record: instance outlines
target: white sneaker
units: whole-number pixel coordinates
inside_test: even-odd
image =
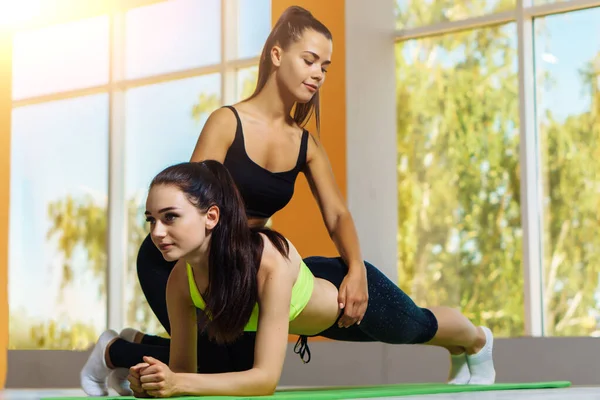
[[[107,380],[107,386],[112,389],[116,391],[119,395],[124,396],[132,396],[133,394],[130,388],[130,384],[127,378],[129,374],[129,368],[117,368],[110,371]],[[136,336],[141,331],[131,328],[125,328],[119,333],[119,337],[123,339],[133,343]]]
[[[106,348],[109,343],[114,339],[118,338],[117,332],[111,330],[107,330],[101,334],[97,342],[89,356],[87,361],[80,373],[80,384],[85,393],[90,396],[107,396],[108,392],[106,384],[106,380],[111,371],[106,364],[105,358]]]

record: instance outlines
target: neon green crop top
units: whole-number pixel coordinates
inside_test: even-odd
[[[304,309],[311,297],[314,285],[314,276],[303,261],[301,263],[299,273],[296,281],[292,289],[289,320],[293,321]],[[191,297],[194,304],[198,309],[205,310],[206,304],[199,291],[195,282],[192,268],[189,263],[186,263],[189,286]],[[255,332],[257,329],[259,309],[257,304],[255,304],[250,318],[243,331]]]

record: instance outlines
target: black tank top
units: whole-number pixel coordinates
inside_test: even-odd
[[[286,206],[293,196],[295,183],[298,173],[303,170],[306,162],[308,131],[303,130],[300,149],[297,162],[294,168],[288,171],[273,173],[255,163],[246,152],[241,121],[236,109],[231,106],[224,106],[233,111],[237,121],[237,126],[234,140],[228,150],[223,164],[232,176],[245,203],[247,217],[270,218],[273,214]]]

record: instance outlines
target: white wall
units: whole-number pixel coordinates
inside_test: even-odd
[[[346,85],[347,145],[347,182],[349,207],[357,226],[363,257],[375,265],[393,281],[397,283],[397,228],[398,222],[396,160],[397,155],[396,136],[396,92],[394,44],[395,18],[394,14],[395,0],[379,0],[367,2],[360,0],[347,0],[345,4],[346,30]]]

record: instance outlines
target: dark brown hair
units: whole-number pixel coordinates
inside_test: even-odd
[[[214,206],[219,207],[219,220],[212,231],[209,252],[209,285],[203,297],[207,309],[198,312],[200,330],[207,329],[210,338],[220,343],[232,342],[242,334],[245,326],[249,320],[258,297],[257,274],[262,256],[264,243],[260,233],[266,235],[280,253],[287,258],[289,251],[289,246],[287,241],[280,233],[264,228],[250,230],[242,198],[229,172],[219,161],[206,160],[201,162],[185,162],[168,167],[158,174],[153,180],[150,187],[158,185],[171,185],[182,191],[193,205],[203,212]]]
[[[255,91],[247,100],[251,99],[260,93],[267,81],[271,72],[272,64],[270,56],[270,52],[274,45],[278,45],[285,50],[292,43],[298,41],[306,30],[311,29],[324,35],[327,39],[332,40],[332,35],[328,28],[318,20],[307,10],[298,6],[291,6],[284,11],[274,26],[265,42],[260,59],[257,83]],[[320,132],[320,112],[319,91],[306,103],[296,103],[293,118],[299,126],[304,127],[314,112],[316,119],[317,132]]]

